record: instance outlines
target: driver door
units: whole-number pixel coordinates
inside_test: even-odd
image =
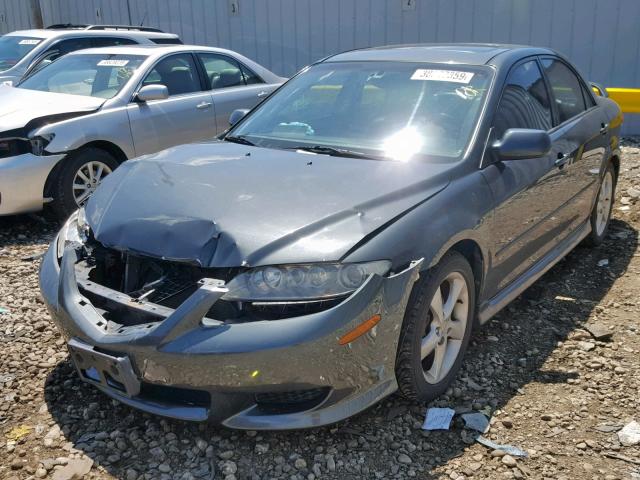
[[[132,101],[127,108],[136,156],[152,153],[180,144],[189,143],[214,137],[216,131],[215,116],[211,94],[205,91],[193,57],[191,53],[179,53],[161,59],[150,71],[140,85],[162,84],[166,86],[169,92],[169,98],[145,102]]]
[[[552,153],[540,158],[493,161],[484,159],[484,163],[490,163],[482,171],[493,193],[496,207],[492,229],[493,258],[494,268],[490,270],[492,278],[487,280],[486,285],[497,285],[496,291],[486,293],[493,295],[506,286],[530,267],[554,246],[563,226],[557,213],[562,204],[563,173],[556,167]],[[536,59],[528,59],[512,67],[502,92],[502,96],[494,117],[490,143],[500,139],[509,128],[539,129],[549,131],[553,126],[551,102],[547,87]]]

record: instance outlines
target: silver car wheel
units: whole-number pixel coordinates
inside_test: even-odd
[[[430,303],[430,321],[426,334],[421,341],[421,355],[424,377],[428,384],[438,384],[451,370],[461,350],[469,316],[469,291],[464,277],[459,272],[451,272],[443,281],[437,289]]]
[[[598,236],[602,235],[608,223],[612,204],[613,182],[613,177],[611,170],[607,170],[601,184],[596,207],[596,223],[595,221],[596,233]]]
[[[92,161],[86,163],[79,168],[74,177],[73,186],[73,193],[76,204],[80,207],[84,204],[97,188],[103,178],[113,172],[108,165],[98,161]]]

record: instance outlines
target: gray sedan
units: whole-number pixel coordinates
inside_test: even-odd
[[[245,57],[229,50],[194,46],[135,46],[89,49],[69,54],[27,77],[15,88],[0,85],[0,216],[38,210],[50,202],[59,216],[65,218],[88,199],[102,179],[127,159],[161,150],[174,145],[212,138],[229,127],[229,115],[237,108],[251,109],[285,80]]]
[[[389,46],[340,54],[308,67],[240,121],[220,141],[177,147],[124,165],[104,182],[86,206],[69,220],[50,247],[41,269],[41,289],[53,319],[64,335],[80,377],[112,397],[142,410],[181,419],[214,421],[240,429],[277,429],[311,427],[337,421],[359,412],[398,389],[408,398],[424,403],[443,393],[456,376],[475,324],[486,322],[581,242],[598,245],[606,235],[620,163],[619,136],[622,116],[616,103],[596,96],[567,59],[549,49],[490,45]]]

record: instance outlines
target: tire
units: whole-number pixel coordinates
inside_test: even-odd
[[[591,231],[584,241],[586,245],[594,247],[599,245],[603,242],[608,230],[615,196],[615,189],[617,181],[615,170],[613,164],[609,162],[602,177],[594,205],[589,218],[591,227]]]
[[[401,394],[412,401],[428,402],[436,398],[444,392],[454,379],[462,363],[471,334],[475,313],[475,287],[473,272],[467,260],[457,252],[448,252],[436,266],[421,275],[412,290],[405,314],[401,331],[396,360],[396,376]],[[438,291],[445,301],[443,310],[447,310],[447,301],[450,293],[458,281],[463,281],[466,295],[461,294],[450,317],[455,320],[449,325],[455,325],[455,340],[453,334],[443,342],[447,350],[454,340],[459,348],[455,348],[445,357],[448,361],[444,362],[440,373],[436,375],[434,365],[436,350],[443,347],[439,342],[432,352],[423,359],[421,353],[423,338],[433,339],[439,325],[443,325],[433,313],[432,301]],[[466,320],[463,325],[459,323],[466,306]],[[441,343],[445,326],[436,337]]]
[[[74,194],[76,191],[80,195],[91,189],[83,202],[84,203],[103,178],[117,168],[120,163],[109,153],[99,148],[88,147],[77,151],[71,154],[63,160],[63,164],[53,182],[53,186],[52,190],[54,198],[52,205],[53,212],[62,222],[73,212],[79,208],[79,205]],[[90,188],[85,191],[74,188],[74,183],[81,179],[77,175],[81,170],[90,166],[94,169],[96,174],[100,172],[99,166],[103,167],[102,172],[102,176],[92,183]],[[81,186],[77,182],[76,185]]]

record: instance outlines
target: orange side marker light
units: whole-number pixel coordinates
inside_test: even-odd
[[[371,317],[367,320],[358,325],[358,326],[341,337],[338,342],[341,345],[345,345],[355,340],[366,333],[374,327],[381,319],[381,315],[377,314]]]

